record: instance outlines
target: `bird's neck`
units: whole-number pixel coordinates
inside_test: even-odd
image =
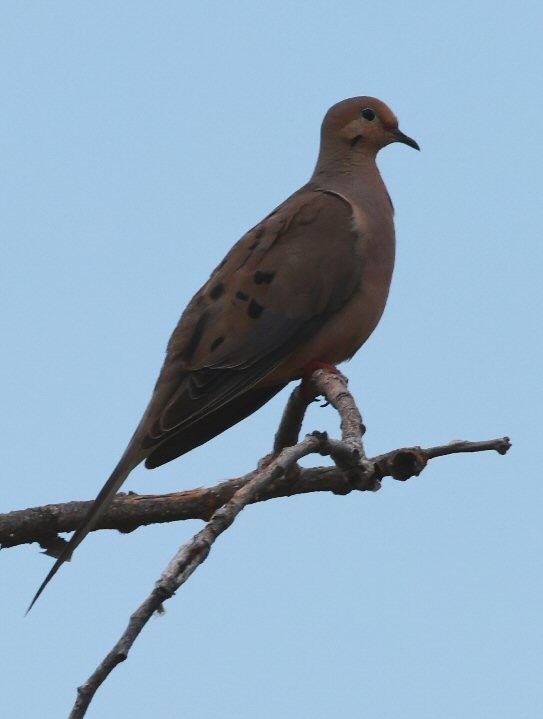
[[[375,155],[358,153],[346,159],[333,156],[321,156],[310,181],[313,184],[323,189],[339,193],[351,202],[382,208],[391,207],[390,199],[376,163]]]

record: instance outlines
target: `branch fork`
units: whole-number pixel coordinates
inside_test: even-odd
[[[420,447],[402,448],[371,458],[366,456],[362,440],[365,430],[361,415],[347,386],[347,379],[341,374],[319,369],[291,393],[274,440],[272,453],[259,462],[257,469],[242,477],[225,481],[216,486],[161,496],[118,495],[95,529],[114,528],[126,532],[149,523],[192,518],[204,519],[208,523],[175,554],[149,595],[132,615],[124,632],[94,672],[78,689],[77,698],[68,719],[82,719],[96,691],[118,664],[125,660],[138,635],[154,613],[163,611],[163,603],[172,597],[207,557],[216,539],[231,526],[237,516],[248,504],[277,497],[319,491],[347,494],[353,491],[377,491],[386,476],[403,481],[420,474],[431,459],[451,454],[494,450],[504,455],[512,445],[507,437],[479,442],[455,441],[445,445],[424,449]],[[60,540],[58,533],[75,529],[88,509],[88,502],[73,502],[62,505],[52,505],[0,515],[0,543],[3,548],[38,540],[48,553],[57,554]],[[322,432],[313,432],[298,440],[307,407],[319,394],[339,412],[341,420],[341,440],[334,439]],[[299,460],[310,454],[329,456],[335,464],[331,467],[303,468],[298,465]]]

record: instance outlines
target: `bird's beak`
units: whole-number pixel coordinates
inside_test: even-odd
[[[403,133],[398,129],[392,130],[393,141],[402,143],[407,145],[415,149],[420,151],[420,148],[417,142]]]

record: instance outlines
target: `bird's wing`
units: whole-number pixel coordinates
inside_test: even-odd
[[[354,227],[352,207],[343,197],[328,192],[305,190],[294,195],[242,238],[233,248],[188,306],[170,340],[165,361],[149,406],[136,435],[145,451],[151,454],[161,443],[224,406],[260,383],[300,347],[321,330],[329,319],[349,301],[360,279],[362,260],[356,251],[357,235]]]

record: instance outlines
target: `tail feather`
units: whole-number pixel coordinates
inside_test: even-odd
[[[109,505],[119,489],[130,473],[140,462],[143,458],[134,459],[127,451],[113,471],[94,501],[82,524],[74,533],[65,546],[34,596],[26,612],[27,615],[50,581],[65,561],[69,561],[75,550],[93,528],[100,517]]]
[[[146,428],[153,417],[154,407],[152,400],[121,459],[100,491],[81,525],[73,534],[64,547],[33,598],[26,612],[27,615],[48,584],[63,564],[71,559],[72,554],[93,528],[100,517],[107,508],[123,483],[133,469],[145,459],[147,468],[157,467],[173,459],[210,440],[210,439],[254,412],[284,387],[282,384],[260,388],[253,388],[249,391],[242,393],[233,400],[217,408],[212,412],[193,421],[182,431],[175,432],[168,436],[159,438],[155,446],[146,447],[142,440],[146,435]]]

